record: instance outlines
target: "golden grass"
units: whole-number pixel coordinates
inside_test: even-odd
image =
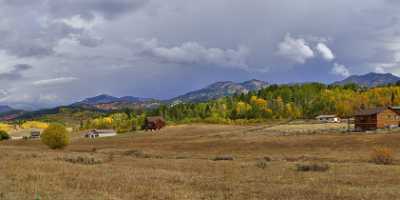
[[[104,138],[93,140],[77,138],[63,151],[50,150],[38,141],[5,141],[0,144],[0,199],[34,199],[37,195],[42,199],[65,199],[69,200],[92,199],[204,199],[368,199],[398,199],[400,192],[397,185],[400,181],[400,167],[396,161],[391,165],[376,165],[369,162],[371,148],[375,146],[387,146],[397,153],[400,149],[400,134],[369,134],[369,135],[329,133],[318,135],[267,135],[263,126],[183,125],[167,128],[159,132],[148,133],[142,132],[122,135],[112,138]],[[329,170],[324,172],[296,172],[296,164],[309,163],[325,163],[329,165]],[[232,156],[233,160],[212,161],[215,157]]]
[[[374,147],[371,154],[371,161],[376,164],[381,164],[388,165],[393,163],[394,161],[394,157],[393,155],[394,153],[392,149],[385,147]]]

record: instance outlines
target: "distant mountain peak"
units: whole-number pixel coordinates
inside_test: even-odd
[[[268,83],[257,79],[253,79],[244,82],[238,83],[231,81],[221,81],[213,83],[205,87],[205,88],[193,91],[166,101],[166,103],[181,102],[197,102],[206,101],[236,94],[245,93],[262,89],[268,86]],[[153,107],[159,105],[162,101],[155,99],[149,98],[145,98],[129,96],[117,97],[106,94],[101,94],[96,96],[84,99],[84,100],[71,105],[81,106],[85,106],[92,107],[104,110],[109,110],[121,108],[128,108]]]
[[[88,98],[87,98],[82,101],[72,104],[72,106],[78,106],[83,107],[96,108],[102,110],[112,110],[126,108],[134,108],[153,107],[159,103],[159,101],[155,99],[129,96],[117,97],[106,94],[101,94],[96,96]]]
[[[109,103],[118,100],[119,98],[109,95],[105,94],[101,94],[94,97],[87,98],[80,103],[82,103],[91,105],[95,105],[101,103]]]
[[[244,82],[243,83],[253,82],[262,83],[266,83],[266,82],[256,79],[252,79]]]
[[[247,93],[251,91],[259,90],[268,86],[268,83],[260,80],[253,79],[240,83],[236,83],[232,81],[222,81],[213,83],[202,89],[196,90],[177,97],[170,100],[172,102],[198,102],[205,101],[213,99],[222,98],[220,97],[235,95],[233,94]]]
[[[13,108],[7,105],[0,105],[0,113],[4,113],[9,112],[15,110]]]
[[[213,83],[206,87],[209,88],[216,88],[229,86],[230,85],[235,83],[231,81],[221,81]]]
[[[362,75],[353,75],[341,81],[339,81],[332,84],[337,85],[343,85],[351,83],[354,83],[363,86],[368,87],[372,87],[389,84],[394,83],[400,81],[400,77],[395,76],[391,73],[379,73],[372,72]]]

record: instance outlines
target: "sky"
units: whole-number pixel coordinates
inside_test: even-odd
[[[204,0],[198,1],[184,0],[0,0],[0,104],[27,109],[50,107],[67,104],[104,93],[116,96],[134,96],[167,99],[208,85],[217,81],[245,81],[253,78],[273,83],[286,83],[315,81],[329,83],[346,78],[351,75],[372,72],[400,74],[400,1],[394,0],[279,0]]]

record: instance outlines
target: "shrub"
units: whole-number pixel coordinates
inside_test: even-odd
[[[267,162],[271,162],[272,160],[273,159],[267,156],[266,156],[262,158],[264,159],[263,160]]]
[[[267,161],[263,160],[258,160],[256,163],[256,167],[260,168],[261,169],[266,169],[268,165]]]
[[[129,150],[123,153],[125,154],[123,155],[136,157],[138,158],[142,158],[146,157],[146,153],[145,155],[144,151],[140,150],[133,149],[135,150]]]
[[[63,125],[59,124],[52,124],[46,129],[45,129],[41,135],[41,139],[43,143],[50,147],[52,149],[61,149],[65,147],[65,146],[69,144],[69,135],[66,129]]]
[[[230,161],[234,160],[234,157],[229,155],[224,155],[222,156],[217,156],[211,160],[215,161]]]
[[[2,140],[6,140],[10,139],[10,137],[8,133],[4,131],[0,130],[0,142]]]
[[[380,164],[387,165],[392,164],[394,160],[394,156],[393,155],[394,153],[392,149],[385,147],[374,147],[371,154],[371,161],[376,164]]]
[[[321,163],[309,163],[305,164],[296,164],[296,171],[305,172],[323,172],[329,170],[329,165]]]
[[[131,156],[137,158],[158,159],[164,158],[162,156],[158,155],[154,155],[143,152],[145,151],[139,150],[129,150],[123,153],[123,155],[127,156]]]
[[[96,158],[88,155],[80,155],[78,156],[72,156],[61,158],[66,162],[72,163],[74,164],[91,165],[99,164],[103,163],[103,160],[99,159]]]

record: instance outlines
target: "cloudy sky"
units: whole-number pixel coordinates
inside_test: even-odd
[[[205,86],[215,81],[229,80],[240,81],[255,78],[275,83],[318,81],[329,83],[351,75],[372,72],[389,72],[400,75],[400,3],[396,0],[279,0],[204,0],[198,1],[176,0],[0,0],[0,103],[22,108],[49,107],[61,104],[66,104],[102,93],[120,96],[128,95],[166,99]]]

